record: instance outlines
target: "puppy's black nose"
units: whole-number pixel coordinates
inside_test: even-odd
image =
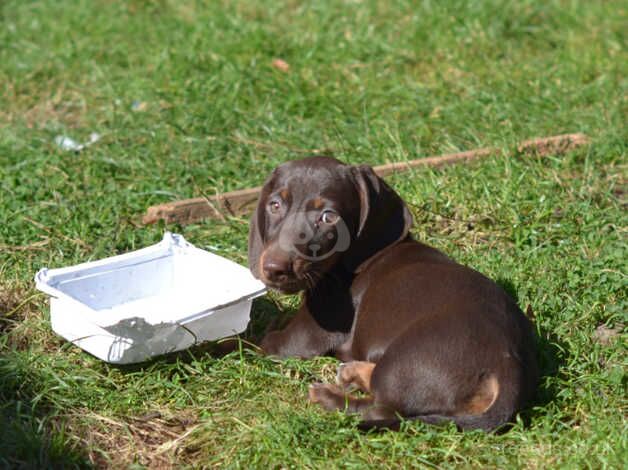
[[[286,260],[286,261],[274,259],[265,259],[262,267],[264,274],[265,278],[273,282],[283,282],[287,281],[292,273],[292,267],[290,262]]]

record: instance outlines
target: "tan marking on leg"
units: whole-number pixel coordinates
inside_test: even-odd
[[[360,390],[367,393],[371,393],[371,377],[376,364],[374,363],[363,361],[353,361],[339,366],[337,374],[337,383],[346,389],[354,385]]]
[[[490,374],[490,375],[482,379],[474,395],[467,400],[455,414],[458,415],[478,415],[487,411],[495,402],[499,394],[499,383],[495,374]]]

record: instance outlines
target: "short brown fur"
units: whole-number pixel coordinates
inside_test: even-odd
[[[342,409],[362,416],[362,428],[397,428],[401,417],[436,424],[452,420],[461,429],[493,430],[507,423],[533,397],[538,379],[535,336],[531,324],[514,301],[499,285],[476,271],[458,263],[437,250],[415,240],[409,234],[413,219],[403,200],[368,166],[350,166],[328,157],[313,157],[283,164],[274,171],[262,189],[258,205],[250,224],[249,263],[252,273],[272,288],[286,293],[304,292],[299,310],[284,329],[266,334],[260,345],[265,354],[282,357],[294,356],[304,358],[332,354],[349,364],[339,367],[339,384],[312,384],[309,399],[327,409]],[[286,189],[290,192],[278,211],[269,212],[268,203],[272,194]],[[326,223],[322,211],[337,213],[336,223]],[[335,248],[342,232],[351,239],[340,249]],[[370,395],[363,397],[350,394],[353,385]],[[311,218],[296,217],[306,207]],[[308,246],[315,247],[316,257],[307,255]],[[310,239],[303,241],[302,233],[309,233]],[[338,231],[340,221],[347,231]]]

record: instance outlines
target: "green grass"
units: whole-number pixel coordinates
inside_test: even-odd
[[[168,466],[270,468],[405,467],[548,468],[623,468],[628,457],[626,323],[626,217],[627,15],[625,2],[571,0],[374,2],[176,1],[4,0],[0,10],[0,467]],[[137,367],[109,367],[51,333],[47,300],[34,289],[31,277],[42,266],[59,267],[136,249],[158,241],[166,228],[238,262],[245,263],[248,220],[234,218],[185,226],[140,226],[138,222],[147,205],[260,184],[276,163],[326,149],[347,162],[377,164],[484,146],[511,149],[524,138],[580,131],[591,136],[592,145],[564,156],[491,158],[479,164],[413,172],[389,180],[412,207],[416,221],[414,235],[496,279],[535,312],[544,376],[537,401],[506,434],[465,433],[411,423],[400,433],[363,434],[355,430],[355,419],[323,412],[305,402],[308,383],[334,376],[334,359],[272,361],[247,351],[219,358],[203,347]],[[254,306],[256,329],[275,315],[290,315],[297,300],[275,296]],[[103,135],[100,141],[80,154],[60,150],[53,141],[58,134],[85,141],[92,131]],[[602,325],[618,332],[609,342],[596,341],[595,330]],[[275,57],[291,64],[287,74],[270,66]]]

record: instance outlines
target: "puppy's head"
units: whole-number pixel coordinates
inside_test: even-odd
[[[360,264],[387,246],[406,237],[412,218],[406,206],[396,193],[367,166],[348,166],[331,157],[312,157],[282,164],[272,173],[262,189],[258,204],[251,221],[249,241],[249,267],[254,275],[270,287],[286,293],[312,288],[326,273],[340,263],[350,271],[358,270]]]

